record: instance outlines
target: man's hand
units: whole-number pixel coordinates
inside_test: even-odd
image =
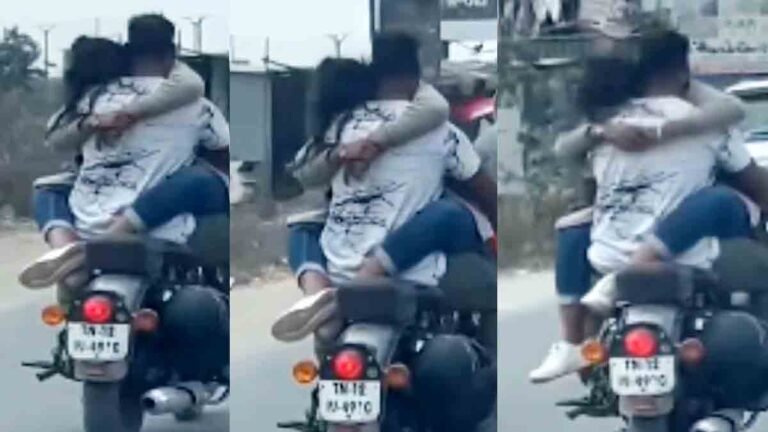
[[[630,125],[616,122],[605,124],[603,131],[604,141],[624,151],[635,152],[644,151],[658,143],[658,138],[657,131],[653,128]]]

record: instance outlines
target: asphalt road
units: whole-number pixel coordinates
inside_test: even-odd
[[[0,402],[0,431],[27,432],[81,432],[80,386],[76,383],[57,378],[38,384],[33,371],[19,367],[22,360],[47,360],[56,333],[42,324],[39,318],[41,308],[48,304],[53,296],[51,291],[34,292],[22,289],[16,281],[16,276],[24,264],[38,255],[44,250],[37,235],[29,232],[17,233],[0,232]],[[225,406],[208,412],[199,422],[182,425],[167,417],[148,418],[143,432],[225,432],[230,430],[228,410]]]

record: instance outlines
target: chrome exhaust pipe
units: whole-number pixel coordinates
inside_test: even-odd
[[[204,384],[197,382],[191,382],[187,383],[181,383],[174,386],[162,387],[151,390],[144,394],[141,399],[141,405],[146,412],[153,415],[170,414],[179,413],[199,405],[203,405],[210,400],[211,394]]]
[[[690,432],[737,432],[744,429],[740,427],[743,420],[743,412],[739,410],[724,410],[715,413],[711,416],[698,421],[694,424],[690,430]]]

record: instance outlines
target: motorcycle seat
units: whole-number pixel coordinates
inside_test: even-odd
[[[408,282],[387,278],[375,279],[377,280],[348,282],[337,285],[337,302],[341,315],[346,319],[353,322],[362,322],[397,325],[406,325],[412,323],[419,311],[430,309],[437,310],[443,305],[443,294],[438,288],[419,286]]]
[[[768,272],[768,249],[762,244],[751,239],[739,238],[720,241],[720,255],[713,265],[713,269],[719,278],[719,290],[727,292],[768,293],[768,280],[765,276]]]
[[[476,312],[495,311],[497,306],[497,273],[496,264],[492,259],[477,253],[466,253],[462,254],[449,255],[447,262],[447,271],[439,283],[440,290],[444,293],[446,306],[460,312]]]
[[[172,268],[188,269],[198,267],[205,267],[205,263],[187,246],[167,241],[133,236],[93,240],[86,243],[85,247],[86,267],[91,274],[129,274],[156,278],[162,276],[165,269]]]
[[[718,284],[714,272],[673,264],[661,264],[659,265],[628,269],[617,274],[616,280],[617,294],[617,301],[633,304],[665,304],[685,306],[691,304],[695,293],[713,294]]]

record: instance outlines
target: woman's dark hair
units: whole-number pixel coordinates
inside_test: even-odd
[[[58,116],[51,129],[58,127],[62,120],[72,116],[76,111],[78,104],[91,88],[105,85],[111,81],[128,74],[128,68],[126,58],[122,45],[108,39],[82,36],[76,39],[72,45],[70,51],[69,64],[64,73],[63,79],[65,88],[65,103],[63,112]],[[90,98],[92,103],[95,98]]]
[[[373,74],[368,66],[356,60],[336,58],[326,58],[317,67],[314,77],[314,100],[312,104],[312,114],[313,120],[312,135],[316,141],[322,142],[325,134],[336,117],[352,110],[375,97],[376,83]]]
[[[589,58],[586,62],[577,100],[579,107],[590,121],[600,121],[613,110],[619,107],[632,98],[638,96],[637,77],[637,69],[636,64],[629,60],[615,57],[602,56]]]

